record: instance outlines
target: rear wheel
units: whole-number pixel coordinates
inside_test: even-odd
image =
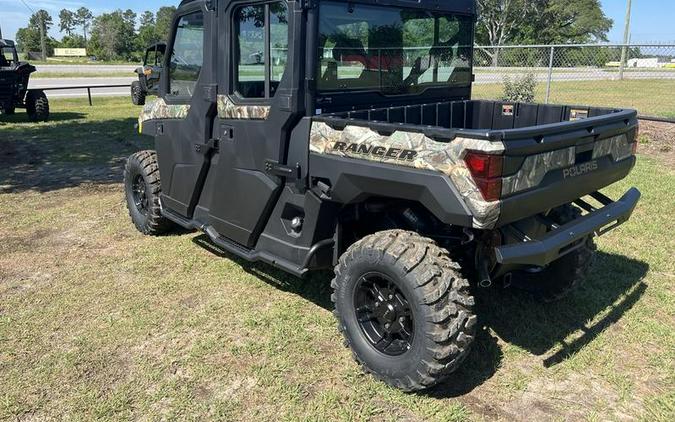
[[[26,97],[26,107],[29,118],[30,121],[35,122],[44,121],[46,122],[49,118],[50,111],[48,99],[44,91],[29,91]]]
[[[131,91],[132,103],[135,105],[144,105],[146,101],[146,94],[141,85],[140,81],[133,81],[131,87]]]
[[[146,235],[159,235],[170,231],[174,226],[171,221],[162,216],[160,202],[161,187],[159,170],[155,151],[141,151],[130,156],[125,167],[124,176],[125,194],[130,217],[138,230]]]
[[[370,235],[355,243],[344,253],[335,269],[335,277],[332,283],[336,317],[346,345],[350,347],[357,362],[369,373],[388,384],[406,391],[420,390],[435,385],[456,369],[467,356],[474,337],[477,319],[473,312],[474,299],[469,291],[469,283],[460,275],[459,266],[450,259],[447,252],[432,241],[415,233],[399,230],[391,230]]]
[[[544,302],[553,302],[561,299],[581,284],[588,274],[595,258],[596,246],[591,235],[578,248],[543,268],[530,269],[514,272],[512,279],[513,286],[529,292],[537,299]],[[560,225],[567,224],[581,215],[581,210],[571,205],[564,205],[553,210],[549,216],[553,221]]]

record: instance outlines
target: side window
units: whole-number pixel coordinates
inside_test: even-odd
[[[203,14],[201,11],[180,17],[177,29],[173,48],[169,65],[169,91],[171,95],[178,96],[192,96],[203,65],[204,29]]]
[[[285,70],[287,62],[288,40],[287,6],[285,2],[275,2],[267,4],[246,6],[236,9],[234,16],[236,32],[235,37],[235,89],[241,97],[254,99],[259,98],[269,98],[273,97]]]

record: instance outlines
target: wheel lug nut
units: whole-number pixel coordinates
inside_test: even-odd
[[[389,323],[385,323],[385,327],[387,330],[390,326],[390,324]]]
[[[393,295],[389,295],[388,297],[390,300],[393,299]]]

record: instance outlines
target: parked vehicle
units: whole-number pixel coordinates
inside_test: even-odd
[[[525,288],[544,301],[557,300],[585,278],[595,254],[594,239],[629,219],[640,197],[635,187],[614,202],[599,190],[626,177],[634,166],[638,123],[635,110],[471,100],[473,44],[476,9],[474,0],[437,1],[433,0],[252,2],[184,0],[175,15],[157,100],[145,106],[139,118],[139,132],[154,137],[156,151],[143,151],[129,157],[124,176],[127,203],[132,221],[140,232],[156,236],[177,226],[204,231],[217,247],[250,261],[263,261],[300,277],[317,269],[334,268],[333,299],[339,329],[363,368],[390,385],[410,392],[432,386],[457,369],[469,352],[478,327],[472,290],[499,282]]]
[[[134,71],[138,77],[138,81],[132,82],[131,89],[131,94],[133,105],[145,105],[147,95],[156,95],[158,91],[158,84],[160,79],[166,47],[166,43],[157,43],[147,48],[143,65]]]
[[[19,61],[18,55],[14,42],[10,40],[0,39],[0,111],[4,114],[10,115],[15,113],[16,108],[26,108],[30,121],[47,121],[49,117],[49,103],[44,91],[35,89],[28,89],[30,75],[36,71],[36,68],[28,63]]]

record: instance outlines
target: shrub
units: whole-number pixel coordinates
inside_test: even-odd
[[[528,73],[520,77],[516,77],[512,78],[506,75],[503,80],[504,86],[504,93],[502,97],[502,101],[532,103],[535,99],[535,91],[537,83],[535,75],[532,73]]]

